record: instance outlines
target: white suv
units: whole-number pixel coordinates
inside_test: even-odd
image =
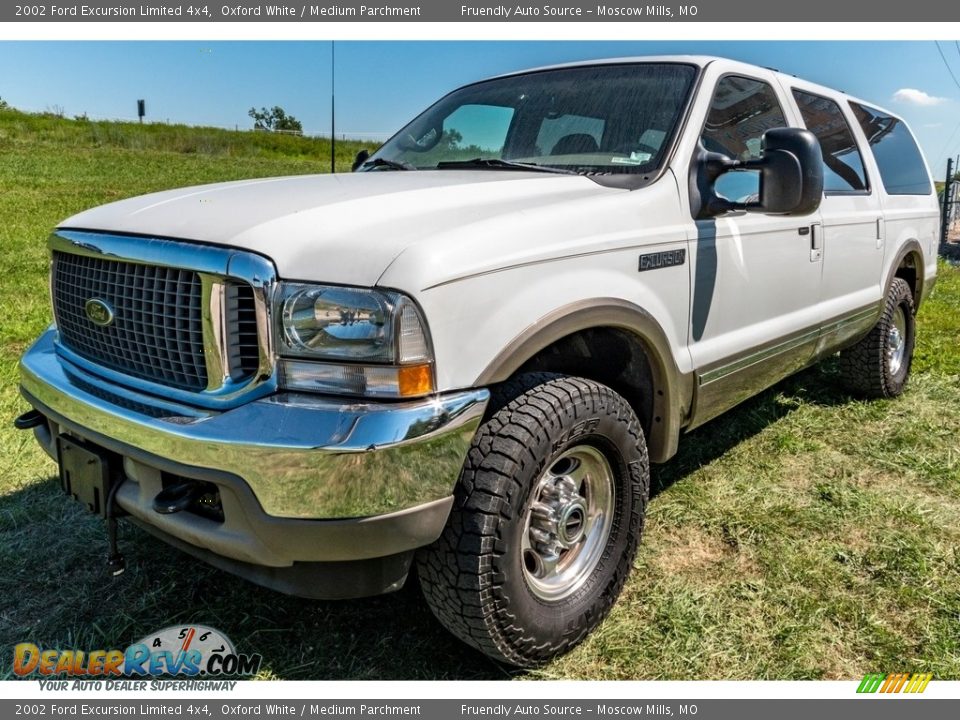
[[[165,192],[115,203],[70,217],[51,235],[54,323],[22,359],[22,390],[34,409],[17,419],[59,463],[64,490],[107,519],[113,571],[123,570],[116,544],[116,518],[123,517],[201,559],[283,592],[322,598],[352,597],[397,589],[415,565],[432,611],[455,635],[497,659],[519,665],[539,664],[579,643],[606,615],[630,573],[649,495],[649,462],[664,462],[676,452],[679,435],[805,366],[837,352],[849,388],[868,397],[895,397],[905,388],[914,345],[916,309],[934,284],[938,207],[928,169],[905,122],[872,104],[774,71],[713,57],[655,57],[583,63],[513,74],[459,88],[425,111],[349,174],[252,180]]]

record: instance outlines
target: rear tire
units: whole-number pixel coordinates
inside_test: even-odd
[[[915,323],[913,294],[907,282],[901,278],[895,278],[890,286],[880,318],[869,334],[855,345],[840,353],[840,367],[843,383],[853,393],[870,398],[891,398],[900,395],[906,386],[912,361],[915,341]]]
[[[646,446],[639,421],[628,403],[610,388],[585,379],[538,374],[513,383],[520,394],[494,411],[476,434],[455,493],[455,503],[445,531],[436,542],[418,553],[418,572],[427,603],[440,622],[458,638],[496,660],[519,666],[537,666],[575,646],[603,620],[618,596],[630,572],[642,528],[649,487],[649,468]]]

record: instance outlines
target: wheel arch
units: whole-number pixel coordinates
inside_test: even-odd
[[[923,251],[919,243],[915,238],[905,242],[898,252],[888,270],[884,286],[884,298],[888,292],[895,277],[901,277],[910,286],[914,302],[914,314],[918,309],[924,296],[925,272],[925,264]]]
[[[602,298],[574,303],[557,309],[530,326],[508,343],[488,365],[476,380],[477,387],[506,381],[519,372],[530,370],[546,370],[580,375],[611,386],[630,401],[644,426],[651,462],[664,462],[676,452],[680,430],[685,423],[692,395],[692,373],[680,373],[665,332],[655,318],[641,307],[618,298]],[[612,379],[605,369],[583,364],[586,356],[577,356],[579,363],[562,351],[576,343],[598,349],[596,343],[609,342],[615,337],[628,348],[628,372]]]

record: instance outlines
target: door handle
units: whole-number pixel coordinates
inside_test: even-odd
[[[821,260],[822,256],[822,244],[823,240],[822,233],[822,227],[820,223],[812,223],[810,227],[810,262],[817,262]]]

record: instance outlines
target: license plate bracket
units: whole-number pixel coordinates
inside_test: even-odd
[[[92,513],[106,517],[106,502],[111,483],[109,458],[105,451],[66,435],[59,435],[57,439],[58,460],[61,485],[65,493],[80,502]]]

